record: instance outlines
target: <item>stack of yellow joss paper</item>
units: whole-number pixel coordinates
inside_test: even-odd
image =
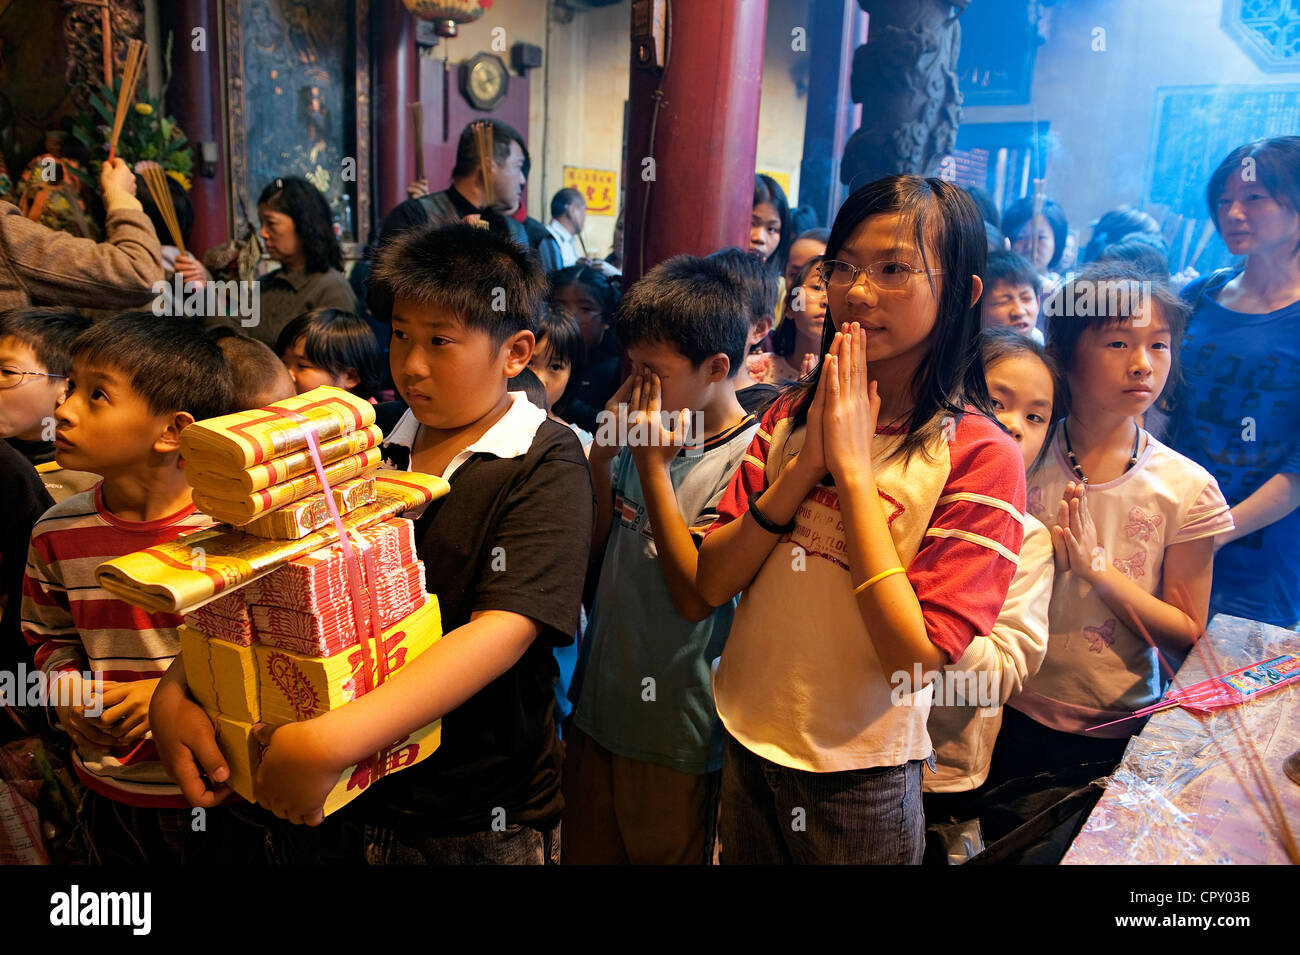
[[[270,406],[197,422],[181,433],[181,451],[196,507],[216,520],[242,527],[262,537],[297,539],[324,525],[329,516],[305,432],[309,428],[315,433],[323,470],[342,512],[375,500],[374,481],[356,481],[379,467],[381,434],[372,405],[339,388],[324,386]]]
[[[410,472],[379,472],[379,433],[372,406],[339,389],[323,387],[261,409],[196,422],[181,433],[185,473],[199,510],[239,530],[218,525],[100,565],[95,574],[102,586],[137,606],[182,613],[181,648],[187,684],[218,726],[218,741],[231,767],[231,787],[253,802],[260,751],[251,729],[258,722],[277,725],[316,717],[369,691],[427,649],[442,636],[437,598],[425,592],[424,566],[416,557],[412,523],[398,514],[427,505],[448,491],[442,478]],[[326,814],[338,809],[386,773],[415,764],[440,745],[440,722],[433,722],[345,772],[325,802]],[[323,487],[305,434],[314,433],[326,481]],[[327,493],[340,513],[344,537],[329,512]]]
[[[217,727],[218,742],[231,770],[229,786],[244,799],[257,801],[255,781],[261,751],[251,731],[258,722],[276,725],[313,718],[355,699],[376,686],[383,669],[390,677],[430,648],[442,635],[437,599],[431,597],[420,608],[383,632],[379,641],[368,633],[347,649],[330,656],[298,654],[255,640],[248,646],[209,636],[187,624],[179,628],[186,679],[193,697],[203,706]],[[349,802],[385,773],[410,766],[431,754],[440,743],[440,721],[435,721],[387,747],[384,751],[344,772],[324,803],[326,815]]]

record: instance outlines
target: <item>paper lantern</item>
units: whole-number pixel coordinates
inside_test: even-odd
[[[435,34],[442,37],[456,37],[459,25],[476,21],[490,8],[492,0],[403,0],[404,5],[413,15],[432,22]]]

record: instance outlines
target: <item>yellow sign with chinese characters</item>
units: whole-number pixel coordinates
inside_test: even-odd
[[[597,169],[574,167],[566,165],[563,169],[563,184],[565,188],[572,188],[582,193],[586,201],[588,215],[613,216],[617,214],[618,193],[617,188],[617,172]]]

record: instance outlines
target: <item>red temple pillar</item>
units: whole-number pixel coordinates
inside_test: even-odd
[[[752,205],[767,6],[766,0],[723,0],[672,4],[664,53],[665,68],[645,64],[647,44],[642,41],[653,2],[634,0],[625,185],[625,276],[629,283],[669,256],[682,253],[704,255],[730,244],[746,248]],[[660,108],[654,114],[657,88]]]
[[[189,248],[200,260],[205,250],[230,238],[230,221],[227,193],[226,133],[222,100],[223,81],[220,62],[220,23],[217,0],[195,0],[184,4],[159,4],[160,35],[173,34],[172,77],[167,93],[169,110],[175,115],[193,150],[195,162],[189,196],[195,216],[189,239]],[[215,172],[210,178],[201,174],[203,143],[215,143]]]
[[[414,142],[406,105],[419,99],[418,56],[415,41],[415,25],[413,17],[395,0],[386,0],[372,6],[372,66],[374,81],[372,101],[373,159],[375,178],[375,227],[394,207],[407,198],[406,187],[415,177]],[[426,128],[437,115],[426,102],[424,119]],[[431,189],[443,188],[431,183]]]

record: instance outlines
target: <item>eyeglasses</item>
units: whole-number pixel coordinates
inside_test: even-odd
[[[825,282],[831,287],[841,288],[854,286],[857,282],[859,274],[865,274],[876,287],[881,289],[894,290],[904,287],[914,275],[927,274],[940,274],[944,270],[936,269],[920,269],[899,261],[880,261],[861,268],[840,260],[826,260],[818,267]]]
[[[7,366],[0,366],[0,390],[9,389],[17,386],[27,377],[44,377],[54,379],[65,379],[69,376],[54,374],[19,370],[19,369]]]

